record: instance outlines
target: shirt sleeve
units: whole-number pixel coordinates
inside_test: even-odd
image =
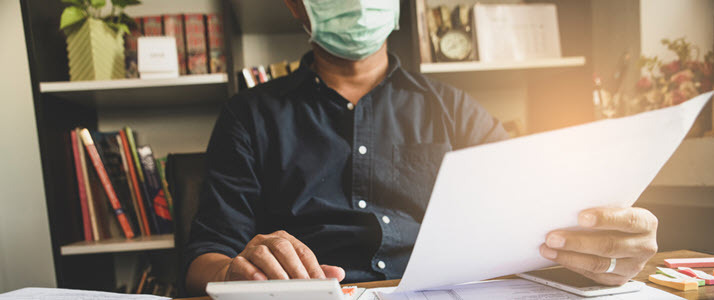
[[[500,121],[494,117],[480,104],[473,98],[465,92],[460,90],[453,91],[455,98],[455,110],[456,143],[454,148],[459,149],[489,143],[505,140],[510,137],[503,127]]]
[[[187,271],[192,261],[199,256],[206,253],[220,253],[233,258],[241,251],[256,233],[255,211],[256,204],[260,196],[260,185],[256,172],[254,153],[252,149],[250,136],[243,124],[229,106],[225,106],[218,117],[206,151],[206,174],[200,196],[198,210],[194,218],[185,251],[183,268]]]

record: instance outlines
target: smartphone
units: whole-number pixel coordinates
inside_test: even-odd
[[[584,297],[592,297],[626,293],[639,291],[645,284],[641,282],[631,280],[620,286],[608,286],[600,284],[584,276],[562,267],[554,267],[556,268],[543,269],[524,273],[516,274],[520,277],[531,281],[549,286],[575,294]]]

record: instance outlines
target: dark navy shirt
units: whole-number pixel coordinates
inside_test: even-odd
[[[186,254],[186,266],[199,255],[215,251],[234,258],[256,234],[285,230],[311,248],[320,263],[343,267],[346,272],[345,283],[400,278],[404,272],[418,232],[442,158],[447,151],[505,139],[509,137],[496,119],[464,92],[402,69],[396,56],[390,55],[388,74],[384,80],[354,105],[328,86],[310,69],[313,59],[312,53],[307,53],[295,73],[240,92],[223,107],[212,134],[207,150],[207,172],[198,211],[192,226]]]

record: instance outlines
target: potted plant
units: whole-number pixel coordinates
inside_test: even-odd
[[[124,78],[125,71],[124,58],[124,34],[129,33],[129,28],[136,25],[132,19],[123,12],[126,6],[140,4],[140,0],[111,0],[111,9],[105,8],[107,0],[60,0],[64,3],[69,4],[64,10],[61,16],[60,27],[67,37],[67,47],[70,77],[70,81],[89,80],[104,80]]]

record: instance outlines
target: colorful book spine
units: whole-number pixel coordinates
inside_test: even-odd
[[[162,157],[164,158],[157,159],[157,167],[165,197],[168,203],[169,212],[171,216],[174,216],[173,205],[173,201],[168,184],[166,177],[166,157]]]
[[[149,196],[147,189],[146,182],[141,162],[137,153],[137,148],[133,132],[130,127],[125,127],[126,134],[130,149],[134,164],[135,171],[138,178],[139,187],[142,193],[142,197],[144,201],[145,206],[148,217],[151,222],[151,228],[155,231],[153,232],[159,233],[159,227],[157,217],[154,211],[152,200]]]
[[[87,241],[92,241],[93,239],[91,227],[91,223],[88,210],[87,203],[87,193],[84,181],[84,172],[80,161],[79,148],[76,130],[72,130],[70,134],[73,152],[75,171],[78,187],[78,193],[80,201],[81,213],[82,213],[83,229],[84,239]]]
[[[151,236],[151,230],[150,224],[147,217],[147,213],[146,209],[144,205],[144,200],[141,189],[139,183],[136,169],[134,160],[132,154],[132,148],[127,137],[127,131],[130,131],[130,129],[126,128],[124,130],[120,131],[120,135],[124,149],[124,152],[127,158],[127,163],[129,171],[130,177],[130,181],[136,200],[139,211],[140,218],[143,225],[143,229],[142,234],[147,236]]]
[[[151,146],[143,146],[137,147],[137,152],[139,156],[144,174],[147,192],[151,201],[158,224],[157,228],[158,233],[163,234],[170,233],[172,228],[172,220],[168,205],[161,183],[160,177],[157,170],[156,163]]]
[[[122,166],[122,170],[126,179],[125,183],[129,192],[129,197],[132,203],[132,207],[134,211],[134,215],[141,235],[146,235],[146,232],[139,207],[134,190],[130,173],[127,160],[127,156],[124,150],[125,149],[121,133],[116,136],[117,143],[119,147],[119,152],[121,156]]]
[[[163,22],[164,34],[167,36],[171,36],[175,37],[176,41],[178,61],[179,67],[179,73],[183,75],[187,74],[186,57],[185,37],[184,28],[184,22],[183,15],[163,15]]]
[[[138,65],[138,39],[142,34],[143,31],[142,26],[142,18],[135,18],[134,21],[136,25],[131,27],[130,32],[126,37],[125,42],[125,52],[126,78],[139,78]]]
[[[101,238],[101,232],[97,218],[97,209],[95,205],[95,200],[92,192],[91,183],[89,177],[89,171],[87,167],[85,153],[82,141],[81,140],[81,129],[77,127],[74,131],[77,136],[77,142],[79,157],[80,165],[81,165],[83,181],[85,189],[86,200],[89,216],[92,235],[94,241],[99,241]]]
[[[134,234],[114,190],[111,183],[91,136],[87,129],[81,129],[81,137],[99,178],[103,186],[107,196],[126,238],[130,239],[134,237]]]
[[[187,62],[188,74],[204,74],[208,73],[206,38],[204,16],[203,14],[184,14],[185,35],[186,41]]]
[[[222,17],[217,14],[210,14],[206,16],[208,41],[210,73],[222,73],[226,72],[226,65],[224,45],[223,24]]]
[[[144,36],[163,36],[162,16],[148,16],[143,18],[143,30]]]

